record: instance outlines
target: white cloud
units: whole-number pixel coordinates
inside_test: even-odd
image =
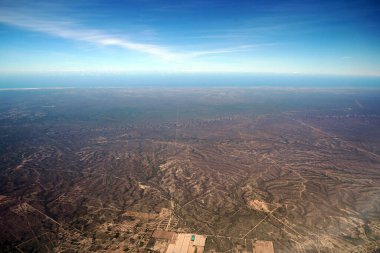
[[[164,46],[152,44],[141,43],[125,39],[121,36],[109,34],[105,31],[82,28],[77,24],[71,21],[53,21],[37,18],[28,12],[3,9],[4,10],[0,10],[0,22],[10,25],[19,27],[23,29],[44,33],[62,38],[96,44],[106,46],[114,46],[141,53],[157,57],[166,60],[181,60],[209,55],[222,54],[246,51],[258,46],[260,45],[242,45],[234,47],[209,50],[180,52],[171,50]]]
[[[16,26],[25,29],[49,34],[51,35],[73,40],[83,41],[100,45],[109,45],[116,46],[130,50],[145,53],[151,55],[158,56],[164,59],[172,59],[178,56],[165,48],[160,46],[133,42],[116,36],[110,35],[102,31],[97,30],[77,28],[72,22],[56,22],[41,20],[34,18],[16,15],[10,15],[7,13],[0,13],[0,22],[10,25]]]

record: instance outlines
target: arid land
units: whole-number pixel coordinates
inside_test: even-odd
[[[194,233],[207,236],[205,252],[252,252],[252,243],[258,240],[272,241],[276,252],[380,252],[380,91],[336,90],[300,90],[226,89],[171,89],[164,90],[92,89],[36,90],[0,91],[0,252],[146,252],[153,231],[159,228],[181,233]]]

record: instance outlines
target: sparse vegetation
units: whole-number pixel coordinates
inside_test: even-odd
[[[378,252],[380,237],[380,171],[379,167],[380,155],[380,106],[372,100],[366,104],[365,93],[358,98],[363,107],[357,108],[350,92],[337,94],[312,92],[298,93],[287,91],[276,92],[226,89],[224,93],[217,91],[170,91],[141,94],[137,91],[86,91],[90,101],[74,91],[37,92],[27,100],[16,93],[7,96],[0,92],[0,218],[0,252],[17,252],[16,247],[25,252],[57,252],[61,251],[98,252],[114,251],[141,252],[146,246],[153,231],[159,224],[161,210],[172,212],[176,223],[170,229],[207,235],[206,252],[243,249],[256,240],[274,241],[274,248],[283,252],[360,252],[364,250]],[[307,109],[296,107],[299,101],[307,105]],[[107,103],[102,104],[103,92],[107,93]],[[40,107],[53,103],[56,107]],[[327,96],[321,101],[320,94]]]

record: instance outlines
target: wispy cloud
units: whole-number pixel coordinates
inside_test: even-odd
[[[266,44],[244,45],[227,48],[223,48],[219,49],[202,51],[197,51],[188,53],[189,56],[194,57],[202,56],[206,55],[219,54],[230,53],[239,52],[243,52],[255,48],[267,46],[272,46],[276,44],[274,43],[266,43]]]
[[[0,23],[16,26],[27,30],[39,32],[66,39],[80,41],[105,46],[114,46],[125,49],[146,54],[152,56],[158,57],[165,60],[176,60],[200,57],[208,55],[222,54],[246,51],[258,46],[260,45],[240,45],[233,47],[199,51],[175,51],[166,46],[136,42],[125,38],[123,36],[110,34],[102,30],[82,28],[80,24],[69,20],[64,20],[56,21],[37,18],[29,13],[17,12],[13,10],[10,11],[5,9],[6,10],[0,10]]]
[[[166,59],[172,59],[178,57],[178,55],[170,51],[164,47],[155,45],[133,42],[120,37],[108,34],[105,32],[100,30],[77,28],[78,25],[73,22],[65,21],[50,21],[42,20],[32,17],[19,16],[18,14],[0,13],[0,22],[10,25],[16,26],[28,30],[40,32],[59,37],[67,39],[87,42],[102,45],[116,46],[130,50],[148,54]]]

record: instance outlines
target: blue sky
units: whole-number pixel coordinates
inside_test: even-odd
[[[97,0],[55,1],[0,0],[0,75],[10,75],[52,73],[80,73],[84,74],[99,73],[199,73],[273,73],[296,74],[358,76],[380,76],[380,2],[367,0],[323,1],[226,1],[222,0],[208,1],[193,0],[183,1],[134,0],[124,1]]]

